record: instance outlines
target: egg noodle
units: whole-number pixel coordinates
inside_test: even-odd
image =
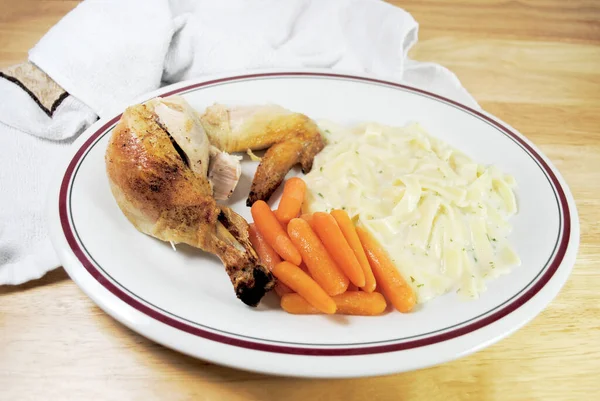
[[[404,127],[392,127],[371,123],[349,128],[322,121],[320,125],[328,144],[315,158],[312,171],[305,177],[308,190],[305,212],[327,211],[338,209],[345,209],[356,223],[368,229],[387,251],[406,281],[414,288],[419,304],[455,289],[462,298],[477,298],[481,292],[486,290],[486,281],[507,273],[515,266],[520,265],[520,260],[506,238],[512,229],[507,220],[518,211],[513,189],[516,185],[513,177],[503,174],[497,167],[478,164],[462,153],[430,135],[419,124],[410,124]]]

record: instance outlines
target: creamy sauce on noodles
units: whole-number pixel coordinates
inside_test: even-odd
[[[520,264],[520,260],[507,239],[511,229],[508,219],[518,211],[514,192],[515,180],[495,167],[478,164],[462,153],[430,135],[419,124],[411,124],[404,127],[390,127],[377,124],[366,124],[351,128],[339,126],[329,122],[320,122],[328,144],[315,159],[312,171],[305,178],[308,190],[305,211],[310,212],[344,209],[360,225],[369,230],[387,251],[405,279],[414,289],[420,303],[455,289],[462,298],[477,298],[486,288],[486,281],[507,273],[515,266]]]

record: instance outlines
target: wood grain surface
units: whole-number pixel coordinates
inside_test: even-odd
[[[515,127],[541,148],[562,172],[575,197],[580,214],[581,246],[574,272],[560,294],[544,312],[517,333],[476,354],[440,366],[409,373],[373,378],[346,380],[303,380],[265,376],[225,368],[189,358],[146,340],[108,317],[77,288],[61,268],[41,280],[16,287],[0,287],[0,399],[13,400],[288,400],[592,400],[600,398],[600,14],[599,1],[530,0],[526,1],[480,0],[409,0],[395,2],[412,13],[420,23],[420,40],[410,54],[416,59],[438,62],[453,70],[484,108]],[[28,50],[46,31],[79,2],[52,0],[0,0],[0,68],[26,59]]]

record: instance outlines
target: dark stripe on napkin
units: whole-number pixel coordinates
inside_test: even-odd
[[[3,78],[17,85],[29,95],[44,112],[51,118],[56,109],[69,94],[45,73],[36,66],[29,62],[28,62],[6,68],[0,71],[0,78]]]

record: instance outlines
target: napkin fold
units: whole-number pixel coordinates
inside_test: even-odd
[[[0,71],[0,268],[0,284],[18,284],[38,277],[60,264],[50,245],[45,225],[45,199],[51,175],[73,140],[98,118],[120,110],[138,96],[167,84],[217,73],[236,72],[264,68],[329,68],[337,71],[374,74],[386,79],[403,82],[437,93],[473,107],[478,105],[451,72],[440,65],[409,60],[407,54],[418,38],[418,24],[406,11],[378,0],[226,0],[86,0],[70,12],[29,51],[29,62]]]

